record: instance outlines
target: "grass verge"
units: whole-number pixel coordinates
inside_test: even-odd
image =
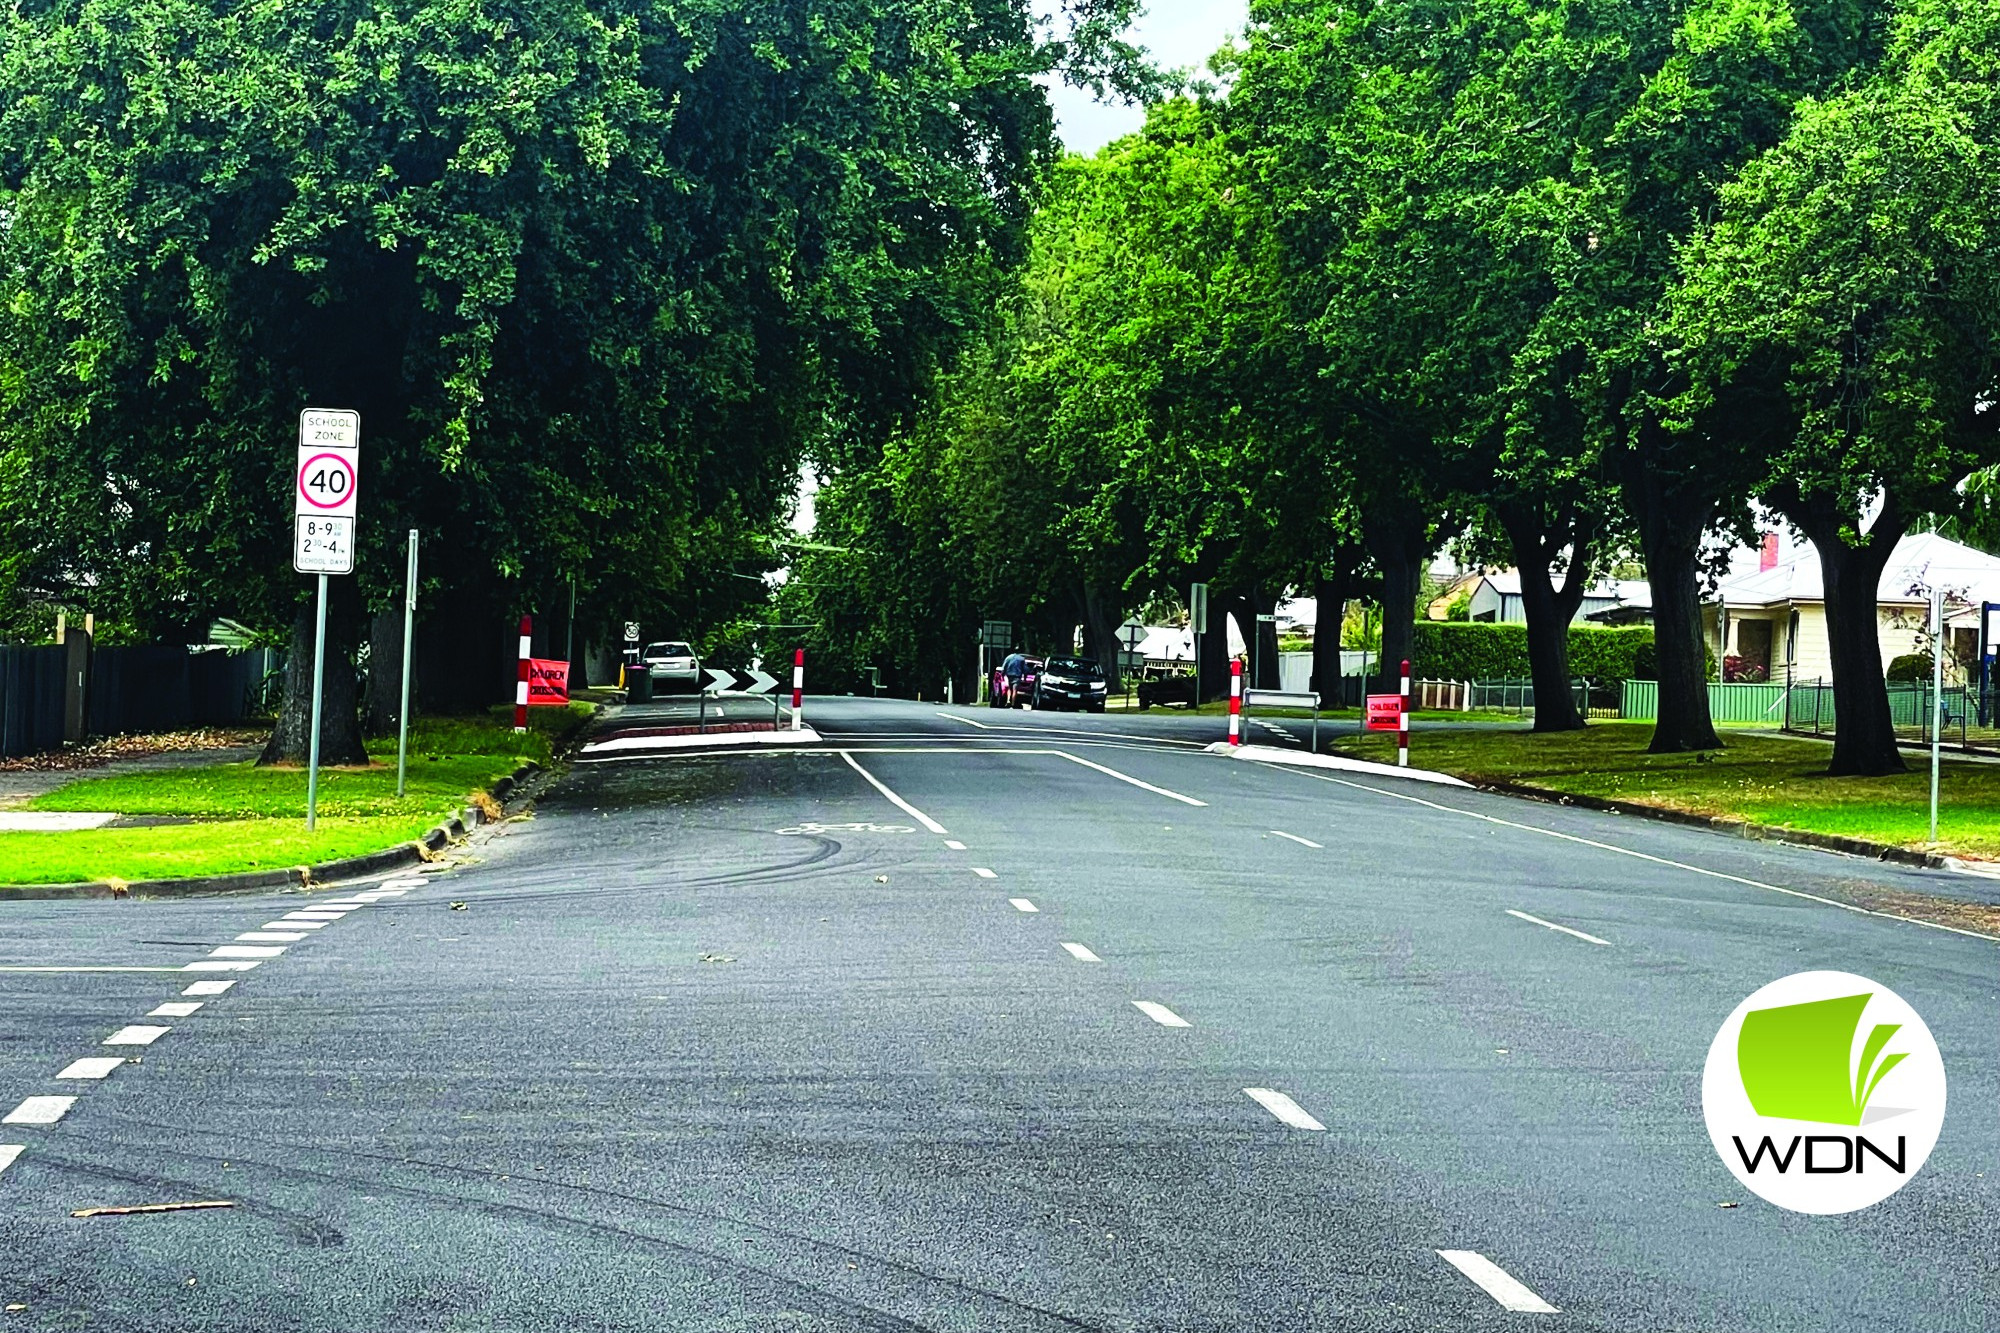
[[[412,723],[406,794],[396,796],[395,739],[369,742],[369,767],[321,768],[318,797],[319,828],[309,836],[303,823],[308,775],[302,767],[259,767],[249,762],[81,778],[30,802],[27,809],[49,811],[107,811],[125,815],[183,817],[197,822],[50,833],[0,832],[0,885],[204,876],[311,864],[379,851],[411,840],[527,761],[547,764],[563,739],[590,715],[589,705],[532,710],[528,732],[516,735],[505,712],[470,718],[423,718]]]
[[[1729,735],[1722,751],[1673,755],[1647,754],[1651,724],[1601,722],[1579,732],[1542,735],[1519,731],[1426,732],[1412,738],[1411,763],[1481,782],[1510,782],[1556,793],[1591,796],[1917,849],[1928,848],[1928,765],[1913,762],[1910,772],[1881,778],[1831,778],[1824,775],[1831,745],[1817,741],[1757,735]],[[2000,765],[1946,762],[1941,769],[1940,850],[1978,857],[2000,857]],[[1394,762],[1394,736],[1341,737],[1337,749],[1354,757]]]

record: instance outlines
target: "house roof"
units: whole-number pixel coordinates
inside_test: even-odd
[[[1877,592],[1879,604],[1922,605],[1928,600],[1924,589],[1941,585],[1949,595],[1969,603],[2000,600],[2000,558],[1931,533],[1915,533],[1900,539],[1879,580]],[[1768,569],[1723,580],[1716,596],[1727,608],[1757,609],[1824,600],[1823,576],[1818,552],[1809,546],[1796,558]]]
[[[1598,580],[1585,591],[1585,597],[1592,600],[1610,599],[1625,603],[1650,606],[1651,600],[1649,583],[1643,580],[1607,579]],[[1495,592],[1508,596],[1521,596],[1521,578],[1517,568],[1486,573],[1481,578],[1492,586]]]

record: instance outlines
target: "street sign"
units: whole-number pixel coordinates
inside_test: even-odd
[[[1260,623],[1275,623],[1276,618],[1274,614],[1266,613],[1258,613],[1255,619]]]
[[[777,679],[760,670],[742,670],[715,668],[704,668],[705,674],[711,679],[704,689],[704,693],[717,694],[728,692],[757,695],[769,693],[777,683]]]
[[[1190,622],[1196,633],[1204,632],[1208,615],[1208,597],[1209,585],[1205,583],[1193,583],[1190,590],[1189,607]]]
[[[359,416],[355,411],[309,408],[299,414],[299,435],[294,487],[295,515],[294,567],[298,572],[316,574],[349,574],[353,571],[355,518],[358,499]]]
[[[528,688],[526,702],[528,706],[566,704],[569,700],[568,685],[569,661],[530,658],[528,662],[529,671],[527,680]]]
[[[1402,696],[1398,694],[1371,694],[1366,697],[1366,729],[1372,731],[1401,731]]]
[[[988,648],[1005,650],[1012,647],[1013,637],[1013,627],[1010,621],[988,620],[983,623],[981,638],[982,645]]]
[[[624,622],[624,640],[629,643],[637,643],[640,639],[640,626],[638,622]]]

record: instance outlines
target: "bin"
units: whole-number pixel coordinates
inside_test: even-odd
[[[634,665],[626,668],[627,703],[651,702],[654,697],[654,687],[650,669],[645,663]]]

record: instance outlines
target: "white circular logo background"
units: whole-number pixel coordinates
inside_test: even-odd
[[[1781,1208],[1809,1214],[1838,1214],[1865,1208],[1893,1194],[1918,1173],[1939,1137],[1946,1110],[1946,1077],[1936,1043],[1916,1010],[1888,988],[1861,976],[1833,970],[1793,974],[1760,988],[1733,1010],[1712,1042],[1703,1074],[1703,1107],[1710,1138],[1727,1168],[1746,1188]],[[1760,1086],[1766,1104],[1797,1112],[1828,1103],[1844,1084],[1861,1122],[1759,1114],[1746,1087],[1746,1074]],[[1865,1004],[1850,1027],[1841,1007],[1798,1009],[1865,995]],[[1773,1011],[1758,1018],[1751,1048],[1740,1047],[1745,1019],[1756,1012]],[[1877,1154],[1903,1161],[1899,1173]],[[1811,1056],[1817,1048],[1824,1056],[1816,1071]],[[1885,1024],[1896,1029],[1877,1041]],[[1812,1088],[1828,1093],[1815,1103]],[[1788,1097],[1771,1091],[1795,1089]]]

